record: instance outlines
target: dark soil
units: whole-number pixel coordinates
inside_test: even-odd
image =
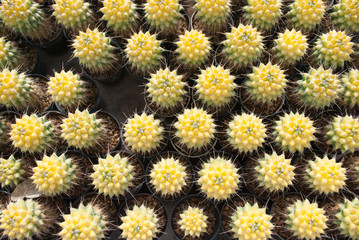
[[[39,77],[35,76],[37,77],[32,77],[34,84],[34,90],[35,94],[34,99],[35,97],[38,102],[38,105],[36,106],[29,106],[34,109],[28,109],[31,111],[35,111],[39,113],[45,112],[46,109],[50,106],[52,102],[52,98],[50,94],[47,91],[48,87],[47,80],[43,78]]]
[[[35,67],[37,60],[37,53],[35,49],[35,48],[32,47],[23,43],[24,42],[14,42],[16,47],[19,49],[20,53],[20,71],[22,72],[26,72],[24,71],[30,72]]]
[[[4,113],[0,114],[1,118],[4,122],[6,126],[5,129],[4,137],[1,139],[0,144],[0,150],[1,156],[4,156],[9,155],[15,152],[17,150],[13,147],[12,142],[10,139],[10,135],[9,134],[11,130],[11,124],[14,124],[16,121],[16,115],[9,112],[2,112]]]
[[[226,19],[222,26],[208,25],[210,26],[208,26],[202,22],[195,15],[193,20],[192,18],[193,24],[192,22],[193,29],[199,30],[204,32],[207,36],[209,36],[212,43],[220,44],[220,43],[226,39],[224,34],[222,33],[229,32],[230,32],[232,21],[229,21],[229,18],[233,18],[231,16]]]
[[[356,153],[353,153],[345,155],[342,161],[343,166],[347,169],[347,176],[346,185],[350,191],[358,195],[359,195],[359,172],[354,169],[358,167],[359,167],[359,152],[354,152]]]

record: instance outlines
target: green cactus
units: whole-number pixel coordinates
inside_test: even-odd
[[[326,8],[325,3],[321,0],[294,0],[294,2],[289,6],[290,10],[288,15],[290,20],[293,24],[296,29],[306,31],[310,31],[315,28],[319,24],[320,24],[324,16]]]
[[[0,181],[1,187],[9,186],[11,188],[17,185],[23,179],[25,171],[22,164],[22,159],[18,159],[13,155],[11,155],[11,156],[5,159],[6,158],[0,158]]]
[[[19,66],[20,64],[21,56],[18,49],[13,42],[9,41],[7,41],[5,37],[0,37],[0,70],[1,70],[5,68],[13,69]]]
[[[341,78],[341,82],[344,88],[343,92],[342,97],[344,104],[345,104],[351,107],[358,106],[359,104],[359,70],[357,69],[352,69],[348,72],[343,74]]]
[[[197,12],[196,11],[196,16],[204,26],[207,32],[209,30],[215,31],[218,30],[223,26],[225,25],[227,20],[231,13],[231,0],[195,0],[195,2],[196,2],[194,7]]]
[[[338,29],[345,30],[346,32],[353,33],[359,32],[359,2],[356,0],[339,0],[338,3],[333,6],[333,10],[331,14],[331,17],[334,24]]]
[[[358,240],[359,238],[359,229],[358,231],[359,221],[358,217],[359,211],[359,200],[358,198],[354,198],[353,200],[344,199],[344,203],[338,204],[338,208],[335,215],[336,219],[335,222],[336,224],[339,228],[342,235],[349,238],[354,240]]]

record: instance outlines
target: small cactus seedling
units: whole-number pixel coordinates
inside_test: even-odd
[[[154,210],[144,205],[139,206],[135,205],[132,209],[127,209],[125,216],[121,217],[122,224],[118,227],[122,230],[122,237],[129,240],[151,240],[155,238],[159,233],[159,219],[157,215]]]
[[[353,107],[359,105],[359,70],[357,69],[352,69],[348,72],[343,74],[341,78],[341,82],[344,88],[342,97],[344,104],[349,105],[347,106]]]
[[[223,43],[224,47],[222,54],[224,55],[225,59],[229,61],[230,65],[237,67],[242,67],[250,65],[256,61],[260,56],[264,48],[263,37],[259,31],[258,33],[257,28],[250,25],[239,24],[237,28],[232,26],[231,32],[226,33],[226,39]]]
[[[126,144],[130,147],[131,151],[142,154],[151,153],[157,150],[161,145],[161,143],[164,139],[164,129],[162,125],[160,120],[154,118],[154,114],[147,115],[144,111],[141,115],[135,114],[133,118],[128,119],[124,127],[124,132],[123,136]]]
[[[337,28],[344,30],[351,33],[359,32],[359,2],[355,0],[340,0],[337,4],[333,6],[333,12],[331,13],[331,17],[334,24]]]
[[[296,238],[303,239],[314,240],[321,237],[327,227],[327,223],[328,219],[323,208],[319,208],[317,203],[311,203],[307,200],[302,201],[298,199],[294,204],[290,205],[287,209],[288,214],[287,218],[286,223],[289,229]]]
[[[271,216],[266,213],[266,208],[260,208],[256,202],[254,205],[247,203],[242,207],[238,206],[234,212],[231,217],[231,232],[233,232],[234,238],[245,240],[265,240],[270,239],[274,227],[271,221]]]
[[[106,158],[98,158],[98,164],[93,165],[94,171],[91,175],[95,189],[97,189],[99,193],[102,193],[110,197],[121,195],[124,195],[126,191],[129,191],[129,188],[133,186],[134,174],[134,166],[132,165],[127,157],[122,157],[119,153],[114,156],[107,154]]]
[[[257,178],[259,182],[259,185],[272,192],[279,191],[283,191],[287,188],[292,185],[295,177],[294,171],[295,167],[291,163],[291,159],[286,159],[284,154],[279,155],[275,152],[270,155],[266,153],[264,157],[259,159],[258,164],[255,168],[257,174]]]
[[[253,25],[258,27],[258,29],[265,30],[270,30],[278,21],[282,14],[282,0],[248,0],[248,5],[243,7],[245,12],[244,17],[250,21]]]
[[[196,80],[195,88],[197,91],[198,98],[204,103],[209,106],[216,107],[221,107],[230,104],[231,100],[236,96],[236,92],[237,84],[234,83],[235,77],[230,74],[230,70],[225,68],[221,66],[217,66],[212,65],[212,66],[202,70],[201,71]]]
[[[105,216],[103,210],[96,205],[89,204],[85,206],[82,202],[78,208],[70,208],[70,214],[63,215],[64,221],[59,224],[62,229],[59,234],[62,240],[68,240],[81,239],[94,240],[100,240],[104,238],[104,234],[107,229],[107,221]]]
[[[287,84],[287,80],[283,70],[281,69],[279,65],[272,65],[269,61],[269,63],[265,65],[262,63],[257,67],[253,67],[253,72],[250,74],[248,74],[248,79],[245,83],[246,89],[249,94],[251,98],[258,102],[269,104],[274,101],[275,101],[283,95]]]
[[[207,222],[208,216],[205,215],[203,210],[202,208],[194,207],[189,206],[188,208],[183,211],[180,215],[180,219],[178,223],[180,227],[180,229],[184,232],[184,236],[195,237],[199,238],[204,233],[207,231]]]
[[[174,195],[180,193],[186,184],[186,178],[188,178],[185,166],[177,159],[172,157],[168,158],[161,158],[161,160],[154,164],[149,174],[150,178],[150,182],[154,187],[155,191],[160,193],[162,195]]]
[[[21,58],[18,48],[15,46],[13,42],[9,41],[7,41],[5,37],[0,37],[0,70],[6,68],[13,69],[19,66]]]
[[[329,159],[326,155],[323,159],[316,156],[314,160],[308,162],[308,166],[306,172],[305,178],[311,188],[320,193],[327,194],[339,192],[345,186],[346,174],[346,168],[344,168],[340,162],[336,162],[335,158]]]
[[[314,135],[316,130],[311,119],[303,114],[295,113],[285,113],[285,115],[280,117],[280,120],[275,122],[275,126],[274,131],[275,141],[281,146],[284,151],[288,151],[292,153],[297,152],[303,152],[305,148],[310,148],[311,144],[310,143],[316,139]]]
[[[214,138],[214,135],[216,126],[213,119],[212,115],[207,113],[204,109],[193,108],[191,109],[185,109],[183,114],[179,115],[176,122],[174,124],[175,132],[175,136],[179,139],[179,143],[184,145],[188,148],[193,149],[200,149],[209,145]]]
[[[5,159],[6,158],[0,158],[0,182],[2,189],[6,186],[13,187],[17,185],[23,179],[25,172],[25,170],[22,165],[22,159],[16,159],[14,155],[11,155],[11,156]]]
[[[177,48],[175,51],[179,54],[178,58],[184,65],[193,68],[198,66],[204,63],[208,60],[210,56],[210,52],[211,48],[209,38],[205,34],[200,31],[195,30],[187,31],[184,34],[179,36],[179,41],[176,42]]]
[[[284,33],[279,33],[278,37],[275,41],[275,45],[274,49],[276,57],[280,60],[280,62],[287,64],[293,64],[298,61],[305,55],[308,48],[307,37],[300,32],[302,31],[297,31],[293,28],[290,32],[287,28]]]
[[[142,72],[151,71],[159,67],[163,58],[162,54],[164,49],[160,46],[162,41],[156,39],[156,35],[149,32],[145,32],[140,31],[139,33],[134,33],[129,40],[124,51],[127,55],[128,60],[130,65],[134,68]]]
[[[327,33],[323,33],[317,40],[315,44],[314,51],[314,55],[318,60],[318,62],[322,64],[326,67],[332,67],[334,68],[339,67],[343,67],[345,62],[351,60],[351,56],[354,52],[353,48],[354,44],[351,40],[351,37],[347,35],[344,31],[340,31],[332,30]]]
[[[329,106],[335,102],[340,96],[343,89],[340,83],[339,77],[335,74],[333,74],[331,69],[324,69],[322,66],[317,69],[311,68],[309,72],[302,74],[302,79],[298,81],[297,93],[300,97],[301,101],[307,106],[317,109],[322,108]]]
[[[321,22],[324,17],[326,6],[322,0],[294,0],[294,2],[290,5],[289,18],[293,24],[295,28],[301,30],[306,31],[310,31],[316,27]]]
[[[336,223],[339,228],[342,235],[349,238],[354,240],[358,240],[359,238],[359,221],[358,217],[359,211],[359,200],[358,198],[354,198],[353,200],[344,199],[344,203],[338,205],[338,207],[337,211],[335,215],[336,219]]]
[[[211,157],[208,162],[204,162],[201,167],[198,173],[199,177],[197,181],[199,185],[202,192],[209,198],[216,200],[224,200],[228,199],[239,189],[240,177],[238,169],[232,161],[228,159],[221,157],[217,157],[215,158]]]
[[[345,151],[353,152],[359,149],[359,122],[358,118],[355,118],[347,115],[343,117],[339,116],[335,117],[331,123],[327,127],[328,131],[327,129],[328,144],[332,145],[335,150],[338,150],[344,153]]]
[[[107,26],[112,27],[115,32],[128,36],[137,25],[138,15],[136,11],[136,5],[133,1],[129,0],[103,0],[103,7],[99,10],[103,13],[102,20],[107,21]]]
[[[195,0],[195,3],[196,2],[194,7],[197,12],[196,13],[196,18],[198,18],[204,26],[206,30],[220,30],[221,27],[225,25],[228,17],[230,16],[231,12],[231,0]]]
[[[266,127],[260,118],[254,115],[253,113],[249,114],[244,113],[240,115],[235,115],[233,119],[228,124],[228,128],[225,130],[228,136],[228,140],[232,148],[240,152],[250,153],[256,150],[263,145],[267,136],[266,131]]]
[[[59,156],[55,153],[50,156],[44,156],[41,161],[36,161],[37,166],[32,169],[34,173],[31,177],[35,185],[36,189],[43,192],[47,195],[52,196],[68,192],[74,184],[76,177],[76,170],[77,166],[73,163],[73,159],[67,157],[63,154]]]
[[[35,114],[29,115],[24,114],[21,118],[16,118],[16,123],[11,125],[10,138],[14,147],[20,148],[21,151],[26,152],[34,153],[35,152],[41,152],[53,146],[53,142],[54,130],[52,121],[46,119],[46,116],[39,117]]]

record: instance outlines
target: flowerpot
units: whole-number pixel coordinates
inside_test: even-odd
[[[4,132],[4,137],[0,142],[0,156],[4,158],[6,158],[17,151],[15,147],[12,145],[12,141],[10,139],[11,124],[13,124],[16,122],[16,118],[20,118],[20,114],[18,112],[12,111],[2,111],[4,112],[0,112],[0,119],[3,119],[5,123],[6,127],[5,134]]]

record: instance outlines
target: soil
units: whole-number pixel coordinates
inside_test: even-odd
[[[0,210],[4,209],[10,201],[10,194],[6,192],[2,191],[0,191]]]
[[[47,80],[41,77],[35,76],[36,77],[32,77],[34,84],[34,88],[35,96],[33,96],[33,97],[37,103],[37,107],[35,105],[30,108],[33,108],[28,110],[32,111],[35,111],[39,113],[45,112],[52,102],[52,97],[50,96],[52,95],[47,92],[48,87]]]
[[[342,161],[343,166],[347,169],[347,176],[346,185],[350,191],[358,195],[359,195],[359,175],[355,168],[359,167],[359,152],[354,152],[356,153],[352,153],[345,155]]]
[[[5,130],[6,128],[3,139],[1,139],[0,144],[0,150],[1,156],[4,156],[9,155],[15,152],[17,150],[13,147],[11,139],[10,141],[10,138],[11,124],[14,124],[16,121],[16,117],[17,117],[15,113],[8,112],[4,112],[0,114],[0,115],[6,125]]]
[[[22,42],[14,42],[16,47],[19,49],[20,53],[20,72],[31,72],[31,70],[33,70],[36,65],[37,61],[37,54],[36,49]]]
[[[209,35],[211,43],[219,44],[226,39],[225,34],[222,33],[228,32],[230,31],[232,22],[234,20],[230,20],[228,19],[233,17],[232,16],[228,17],[222,26],[217,26],[212,24],[208,26],[200,21],[196,16],[198,15],[194,15],[192,19],[192,23],[193,29],[199,30],[204,32],[208,37]]]
[[[65,118],[64,116],[59,113],[55,112],[50,112],[46,114],[47,121],[48,120],[52,121],[53,124],[52,125],[54,129],[54,134],[53,141],[51,144],[51,145],[50,149],[47,149],[47,153],[51,154],[53,151],[60,152],[66,151],[68,146],[66,141],[61,137],[61,126],[63,118]]]
[[[30,41],[36,44],[45,44],[50,42],[56,38],[59,34],[61,30],[61,26],[57,23],[56,18],[50,15],[52,13],[45,13],[45,15],[47,15],[44,20],[43,26],[42,26],[40,31],[45,31],[46,33],[46,39],[30,39]]]
[[[314,134],[317,139],[316,143],[319,148],[323,151],[329,153],[335,152],[333,146],[328,144],[327,130],[329,125],[337,114],[333,111],[325,111],[315,116],[314,125],[315,126],[317,130],[315,134]]]

